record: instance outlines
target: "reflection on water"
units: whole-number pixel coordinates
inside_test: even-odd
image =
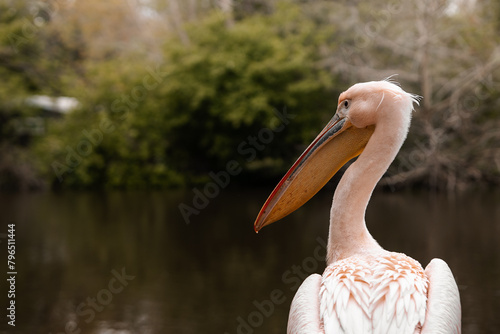
[[[189,226],[184,221],[177,206],[182,202],[192,204],[192,192],[78,193],[0,194],[3,234],[8,223],[17,223],[17,333],[109,333],[285,333],[289,305],[299,283],[312,272],[322,272],[325,264],[323,259],[332,189],[324,190],[303,208],[282,221],[267,227],[258,236],[253,232],[252,223],[270,189],[254,190],[225,190],[197,215],[193,215]],[[460,288],[463,312],[463,333],[496,333],[500,332],[500,196],[498,191],[471,194],[452,199],[427,193],[376,193],[367,211],[368,228],[384,248],[407,253],[425,265],[433,256],[445,259],[454,272]],[[2,318],[2,333],[14,333]],[[2,297],[6,290],[2,282]]]

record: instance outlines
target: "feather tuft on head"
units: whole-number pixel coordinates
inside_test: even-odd
[[[383,79],[382,81],[385,81],[396,85],[400,87],[401,87],[400,83],[393,79],[395,77],[399,75],[397,74],[393,74]]]
[[[387,77],[382,80],[383,81],[396,85],[396,86],[401,87],[401,84],[395,80],[393,78],[397,76],[399,74],[393,74]],[[409,95],[412,101],[412,103],[419,105],[423,98],[422,96],[415,94],[407,93],[405,93]]]

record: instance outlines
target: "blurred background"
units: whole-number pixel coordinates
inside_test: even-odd
[[[500,301],[500,2],[495,0],[353,1],[287,0],[55,0],[51,1],[1,0],[0,5],[0,250],[5,255],[7,224],[15,224],[18,262],[17,325],[13,328],[0,319],[0,333],[285,333],[288,309],[297,286],[308,274],[324,270],[322,240],[326,240],[329,209],[339,174],[311,202],[291,216],[255,235],[251,224],[274,185],[335,112],[338,95],[354,83],[393,77],[405,90],[424,97],[414,113],[408,140],[376,190],[367,213],[368,228],[383,247],[408,254],[425,265],[435,256],[448,261],[461,291],[464,333],[499,333]],[[121,290],[110,283],[123,268],[130,278]],[[281,295],[267,310],[262,301]],[[1,283],[2,305],[6,305],[6,285]]]

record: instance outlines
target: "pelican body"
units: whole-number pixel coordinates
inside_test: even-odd
[[[458,289],[450,269],[443,260],[433,259],[424,270],[419,262],[404,254],[384,250],[374,239],[366,228],[365,211],[375,186],[394,159],[405,139],[409,128],[414,103],[418,103],[418,97],[404,91],[398,84],[388,80],[360,83],[351,87],[340,95],[336,112],[331,120],[293,165],[273,191],[263,206],[253,226],[256,231],[282,218],[296,210],[316,194],[342,166],[354,157],[359,156],[348,168],[341,179],[334,194],[330,217],[329,236],[327,251],[327,266],[323,275],[313,274],[304,281],[293,299],[289,316],[287,332],[296,334],[317,333],[331,334],[344,333],[444,334],[461,332],[461,309]]]

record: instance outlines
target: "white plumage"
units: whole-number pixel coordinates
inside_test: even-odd
[[[297,292],[291,306],[288,325],[288,334],[365,334],[455,334],[461,331],[461,309],[458,289],[450,269],[444,261],[437,259],[432,260],[425,270],[418,262],[404,254],[386,251],[375,241],[366,228],[365,211],[375,186],[394,159],[405,139],[409,128],[414,103],[419,103],[415,95],[407,93],[391,80],[356,84],[340,95],[337,111],[333,118],[282,179],[263,206],[255,223],[256,231],[290,213],[302,205],[310,198],[348,161],[359,154],[358,159],[346,170],[336,189],[332,204],[327,255],[327,267],[322,276],[315,274],[307,278]]]
[[[422,326],[425,319],[428,282],[423,270],[419,263],[403,254],[389,252],[380,256],[361,256],[355,255],[337,262],[327,267],[324,273],[320,291],[320,317],[326,333],[406,333],[413,334],[415,329]]]

